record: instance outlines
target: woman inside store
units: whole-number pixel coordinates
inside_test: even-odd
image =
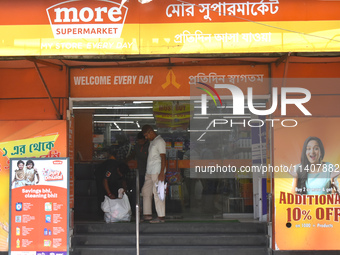
[[[294,170],[289,173],[294,177],[292,187],[292,192],[300,194],[316,195],[329,194],[334,192],[338,190],[339,185],[336,179],[340,173],[340,169],[336,166],[328,162],[323,161],[325,154],[325,150],[322,141],[317,137],[308,137],[305,141],[303,147],[301,156],[301,160],[300,164],[294,166]]]

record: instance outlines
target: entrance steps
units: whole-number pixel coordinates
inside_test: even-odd
[[[168,222],[161,224],[140,223],[140,255],[163,255],[167,254],[176,255],[219,255],[223,254],[240,255],[269,255],[268,246],[267,225],[264,223],[248,223],[217,221],[208,222]],[[127,223],[112,223],[108,224],[102,222],[98,223],[76,223],[72,240],[71,251],[70,255],[136,255],[136,239],[135,222]]]

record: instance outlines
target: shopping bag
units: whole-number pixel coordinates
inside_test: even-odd
[[[163,201],[164,201],[166,193],[167,183],[166,183],[163,181],[158,181],[158,183],[155,183],[156,188],[158,196],[162,202]]]
[[[125,193],[121,199],[110,199],[109,197],[105,196],[104,200],[101,205],[101,209],[103,210],[104,214],[104,220],[108,223],[112,222],[129,221],[131,220],[131,209],[128,197]]]

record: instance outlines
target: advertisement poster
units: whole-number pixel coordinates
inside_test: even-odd
[[[158,101],[153,103],[153,113],[155,117],[158,128],[164,128],[181,129],[185,130],[189,126],[190,114],[191,110],[190,103],[177,101],[178,102]]]
[[[10,158],[22,158],[26,157],[35,158],[46,158],[67,157],[67,126],[66,121],[60,120],[45,120],[43,121],[0,121],[0,251],[8,251],[9,238],[8,234],[9,230],[9,199]]]
[[[275,167],[279,167],[283,171],[274,174],[275,200],[275,250],[340,250],[340,244],[338,240],[340,232],[340,198],[336,191],[331,187],[330,182],[334,180],[335,187],[339,188],[339,178],[335,178],[339,173],[340,156],[339,151],[340,137],[339,128],[340,118],[323,118],[296,118],[299,124],[293,128],[277,127],[274,131],[274,161]]]
[[[66,255],[68,252],[68,185],[69,162],[67,158],[53,158],[49,159],[25,158],[20,159],[11,159],[10,170],[10,241],[9,250],[10,254],[19,255],[23,254],[30,255],[49,254],[53,253]]]

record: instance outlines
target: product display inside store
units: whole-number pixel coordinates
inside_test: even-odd
[[[75,136],[76,170],[83,165],[91,164],[95,165],[105,160],[107,156],[105,148],[113,146],[118,150],[122,146],[127,146],[129,153],[133,151],[138,133],[144,125],[151,125],[154,129],[166,142],[167,167],[166,180],[168,184],[166,209],[168,213],[179,216],[188,214],[193,215],[211,217],[221,217],[225,214],[232,213],[253,213],[253,178],[250,173],[240,172],[239,168],[229,169],[228,173],[215,174],[202,165],[208,164],[215,167],[225,168],[231,161],[233,165],[242,166],[251,166],[253,157],[252,145],[252,127],[246,124],[251,118],[250,112],[240,116],[231,116],[231,102],[224,100],[224,107],[217,108],[211,107],[215,112],[202,115],[200,101],[184,101],[163,100],[161,101],[73,101],[73,111],[75,119]],[[130,169],[127,175],[130,190],[135,189],[135,174],[136,162],[133,158],[128,163]],[[92,127],[79,126],[78,123],[82,123],[81,119],[87,119],[87,124]],[[83,142],[88,139],[88,146],[77,144],[79,140]],[[265,107],[265,103],[258,101],[256,107]],[[86,135],[82,132],[88,128],[92,133]],[[91,151],[91,157],[84,157],[87,151]],[[208,100],[208,108],[214,102]],[[95,195],[95,190],[91,194]]]

